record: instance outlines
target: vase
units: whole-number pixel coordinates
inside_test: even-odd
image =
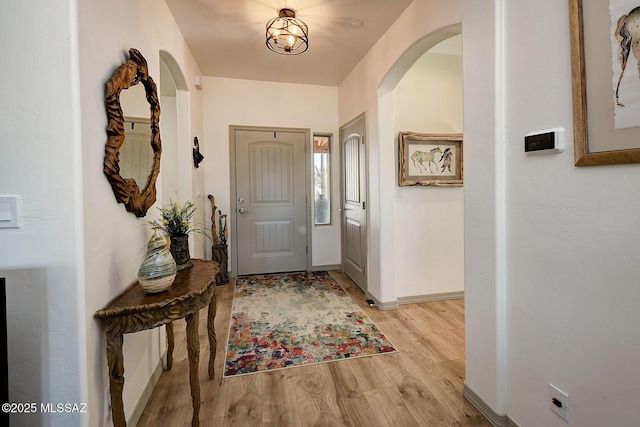
[[[170,237],[171,243],[170,251],[176,263],[178,272],[183,269],[188,268],[193,266],[190,255],[188,241],[188,235],[187,234],[183,235],[173,236]]]
[[[218,262],[219,271],[215,277],[215,281],[216,285],[223,285],[229,283],[228,270],[228,249],[226,244],[224,245],[212,245],[212,260]]]
[[[138,272],[138,281],[146,293],[154,293],[161,292],[169,288],[173,283],[175,279],[177,270],[176,264],[167,246],[167,241],[165,236],[160,229],[154,229],[153,233],[147,245],[147,251]]]

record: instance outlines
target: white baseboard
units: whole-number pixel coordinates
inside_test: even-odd
[[[310,270],[311,271],[329,271],[336,270],[341,271],[342,267],[340,264],[336,264],[338,265],[328,265],[312,266]]]
[[[464,298],[464,291],[459,291],[457,292],[452,292],[433,294],[421,295],[402,297],[397,298],[399,304],[407,304],[427,302],[441,301],[445,300],[454,299],[460,299]]]
[[[506,414],[498,414],[464,383],[463,395],[466,400],[473,406],[495,427],[521,427],[518,423]]]
[[[158,362],[145,388],[127,422],[128,425],[135,426],[138,422],[146,406],[157,383],[163,371],[163,361],[166,360],[166,350]]]
[[[465,383],[463,390],[463,397],[473,406],[495,427],[508,427],[508,422],[506,414],[500,414],[496,412],[474,392]]]
[[[382,311],[397,309],[398,307],[398,302],[396,301],[382,302],[379,301],[373,296],[368,292],[366,292],[365,295],[367,299],[373,300],[375,305],[380,310],[384,310]]]
[[[507,415],[507,423],[508,427],[521,427],[521,426]]]

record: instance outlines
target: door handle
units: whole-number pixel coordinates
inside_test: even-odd
[[[238,211],[240,214],[244,214],[250,212],[244,208],[239,208]]]
[[[343,212],[347,210],[351,210],[349,208],[341,207],[339,209],[340,212]]]

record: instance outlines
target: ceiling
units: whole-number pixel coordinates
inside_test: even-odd
[[[333,86],[337,86],[358,63],[375,43],[405,10],[412,0],[165,0],[179,27],[203,75],[244,79]],[[304,21],[309,27],[309,48],[304,54],[288,56],[276,54],[268,49],[265,44],[266,22],[277,16],[280,9],[285,7],[294,9],[298,18]],[[357,21],[363,24],[360,28],[354,28]]]

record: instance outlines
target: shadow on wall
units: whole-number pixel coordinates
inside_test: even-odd
[[[64,346],[63,337],[52,337],[49,333],[49,315],[64,317],[64,313],[50,313],[47,279],[47,269],[42,267],[26,269],[0,271],[0,277],[5,278],[6,283],[8,364],[9,402],[19,403],[35,403],[37,407],[33,414],[15,410],[10,414],[11,426],[47,425],[48,415],[40,410],[41,403],[54,402],[56,397],[50,393],[51,385],[46,380],[50,363],[49,356],[50,340],[61,339],[60,344]]]

